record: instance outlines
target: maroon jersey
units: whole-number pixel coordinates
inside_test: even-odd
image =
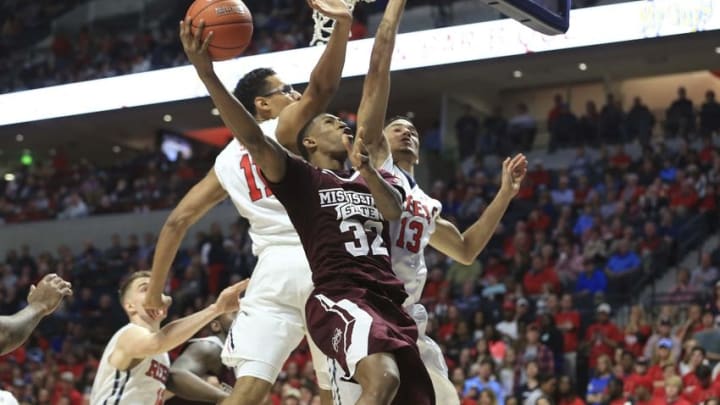
[[[388,249],[389,232],[387,224],[375,204],[367,184],[359,172],[326,170],[317,168],[298,158],[288,156],[286,174],[281,182],[269,185],[273,193],[286,208],[288,215],[299,235],[311,268],[314,285],[319,290],[336,290],[354,286],[376,291],[400,305],[407,296],[403,285],[393,273]],[[402,190],[396,178],[387,172],[381,172],[382,176],[391,184]]]

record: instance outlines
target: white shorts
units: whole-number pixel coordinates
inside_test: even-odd
[[[13,395],[6,391],[0,390],[0,405],[18,405],[18,404],[17,400],[13,397]]]
[[[241,302],[240,310],[230,330],[221,355],[224,365],[235,369],[236,377],[250,376],[274,383],[288,357],[306,335],[305,304],[313,288],[310,269],[302,246],[278,245],[265,248],[260,254],[248,288]],[[320,389],[330,389],[330,380],[327,359],[307,335],[313,362]]]

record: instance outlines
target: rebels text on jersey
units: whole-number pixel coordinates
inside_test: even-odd
[[[283,204],[300,237],[310,265],[316,290],[349,288],[353,286],[378,291],[401,306],[406,297],[403,285],[392,272],[388,247],[389,236],[387,224],[377,208],[366,183],[358,172],[325,170],[317,168],[300,159],[287,155],[286,176],[281,182],[269,185],[275,195]],[[397,179],[391,173],[381,172],[386,181],[402,191]]]

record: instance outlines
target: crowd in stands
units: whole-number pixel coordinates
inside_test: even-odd
[[[177,21],[184,17],[189,2],[175,2],[174,6],[164,8],[165,14],[160,17],[136,16],[132,23],[93,22],[82,28],[69,30],[58,28],[51,30],[52,21],[77,6],[87,2],[83,0],[74,0],[27,2],[7,0],[0,4],[0,55],[0,94],[79,81],[109,77],[188,64],[177,35]],[[245,54],[250,55],[291,49],[308,46],[313,34],[313,22],[310,11],[305,2],[292,0],[245,0],[246,4],[253,14],[255,29],[253,41]],[[382,12],[388,0],[378,0],[369,4],[361,2],[356,9],[351,39],[362,39],[369,35],[367,26],[369,14]],[[408,8],[431,4],[436,27],[453,24],[453,0],[408,2]],[[596,4],[597,0],[575,1],[575,7],[588,7]],[[50,46],[40,47],[37,42],[51,37]],[[141,26],[141,20],[151,22]]]
[[[25,166],[16,172],[13,180],[0,182],[0,221],[5,224],[38,220],[79,218],[91,215],[125,212],[138,212],[173,207],[191,186],[204,176],[214,160],[211,156],[197,156],[189,160],[178,159],[174,162],[169,161],[163,153],[143,153],[129,160],[107,167],[98,167],[87,161],[71,163],[61,148],[49,161],[38,161],[37,166]]]

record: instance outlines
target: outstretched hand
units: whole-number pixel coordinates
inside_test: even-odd
[[[349,135],[343,135],[343,143],[347,152],[351,164],[354,169],[362,173],[372,169],[369,153],[364,143],[364,137],[365,131],[362,126],[358,130],[353,143],[353,136]]]
[[[71,284],[55,274],[48,274],[39,282],[37,286],[31,285],[27,300],[29,306],[35,307],[45,316],[55,311],[62,301],[64,297],[72,295],[72,288]]]
[[[192,18],[187,16],[185,20],[180,22],[180,37],[184,51],[190,61],[199,73],[211,73],[213,70],[212,61],[208,52],[208,48],[215,33],[211,30],[203,42],[202,37],[205,26],[205,21],[201,19],[196,29],[192,29]]]
[[[503,162],[501,191],[509,193],[511,197],[515,197],[520,189],[521,184],[527,172],[527,168],[528,164],[527,159],[523,154],[519,154],[511,159],[507,157]]]
[[[250,280],[246,279],[224,289],[218,297],[215,303],[220,313],[224,313],[233,312],[239,310],[240,294],[246,290]]]
[[[340,0],[307,0],[308,5],[314,10],[327,17],[339,21],[343,20],[346,21],[352,21],[352,14],[344,1]]]
[[[172,298],[164,294],[157,297],[152,296],[151,294],[147,294],[144,301],[143,306],[146,312],[152,319],[157,319],[166,316],[170,307],[172,303]]]

